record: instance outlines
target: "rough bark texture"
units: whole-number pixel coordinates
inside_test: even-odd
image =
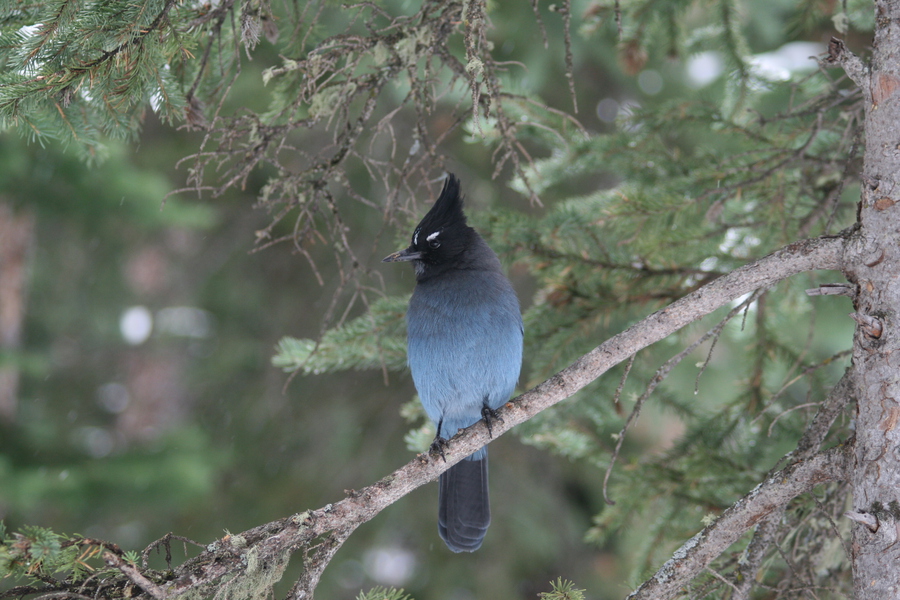
[[[900,227],[900,0],[876,0],[876,29],[871,62],[868,72],[853,78],[861,85],[866,101],[865,137],[866,141],[858,229],[848,245],[845,255],[845,274],[857,287],[854,318],[858,324],[854,341],[853,365],[858,406],[856,460],[852,477],[854,510],[846,515],[854,520],[852,545],[855,599],[863,600],[900,597],[900,570],[896,567],[900,548],[900,401],[900,317],[900,280],[897,273],[900,257],[898,234]],[[846,70],[854,61],[848,59],[840,61]]]

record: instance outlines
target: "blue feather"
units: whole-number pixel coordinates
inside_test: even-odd
[[[481,420],[484,405],[495,411],[510,398],[518,381],[522,359],[523,326],[517,298],[509,282],[501,273],[494,271],[458,271],[417,285],[411,300],[408,313],[408,358],[415,385],[427,414],[436,425],[443,420],[440,436],[450,438],[460,429],[465,428]],[[483,449],[475,458],[483,456],[487,449]]]

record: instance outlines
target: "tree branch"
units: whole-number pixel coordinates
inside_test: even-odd
[[[853,443],[847,443],[822,452],[808,460],[795,462],[781,471],[774,474],[729,508],[713,523],[685,543],[654,575],[628,596],[628,600],[664,600],[682,594],[684,586],[725,550],[751,528],[764,519],[774,511],[779,510],[795,497],[809,491],[818,484],[844,479],[853,456]]]
[[[797,444],[797,448],[782,459],[796,463],[812,458],[823,443],[834,421],[853,396],[852,370],[848,369],[840,380],[831,390]],[[768,515],[757,526],[753,537],[737,570],[735,581],[736,590],[731,600],[747,600],[757,583],[757,574],[772,544],[776,543],[780,527],[783,523],[784,505]],[[769,478],[775,477],[776,473],[770,473]]]
[[[491,441],[486,428],[479,422],[455,436],[444,453],[447,460],[423,454],[376,483],[358,491],[352,491],[340,502],[274,521],[235,535],[230,534],[206,546],[201,553],[173,569],[162,571],[138,567],[107,551],[103,558],[122,575],[101,581],[104,595],[124,595],[137,584],[150,599],[169,600],[188,594],[222,597],[263,597],[279,581],[292,555],[302,550],[303,573],[289,594],[290,600],[310,599],[325,568],[347,538],[361,525],[414,489],[437,478],[445,470]],[[716,279],[621,332],[541,384],[505,405],[492,429],[496,437],[573,394],[617,364],[694,321],[757,290],[768,289],[780,281],[795,274],[816,269],[841,269],[846,239],[842,236],[827,236],[791,244],[763,258]],[[668,563],[663,572],[644,586],[658,587],[674,581],[673,570],[680,580],[702,569],[736,538],[795,495],[818,482],[834,480],[843,462],[833,450],[807,461],[800,460],[769,480],[731,508],[717,522],[686,545],[677,561]],[[163,545],[168,550],[170,535],[144,551]],[[85,590],[79,582],[70,591],[80,594]],[[51,592],[61,591],[55,582]],[[794,479],[783,481],[789,475]]]
[[[163,600],[166,596],[163,590],[157,585],[145,577],[138,569],[135,565],[130,564],[112,552],[106,551],[103,555],[103,560],[110,566],[119,570],[135,584],[156,600]]]
[[[337,503],[282,519],[215,542],[202,553],[176,569],[174,581],[162,586],[168,598],[194,590],[211,590],[222,576],[231,575],[228,585],[240,585],[239,579],[255,577],[247,567],[251,554],[258,573],[281,573],[290,555],[303,547],[306,551],[305,573],[290,594],[295,599],[310,598],[322,572],[335,552],[356,528],[416,488],[435,479],[448,468],[491,441],[486,428],[479,422],[455,436],[445,451],[446,461],[434,456],[421,455],[383,479],[361,490],[349,492],[347,497]],[[844,237],[829,236],[794,243],[717,279],[657,312],[603,343],[570,366],[504,406],[500,412],[503,420],[494,424],[493,430],[496,437],[573,394],[617,364],[642,349],[698,319],[754,290],[771,287],[783,279],[802,272],[819,269],[840,270]],[[810,482],[818,476],[823,482],[834,475],[837,462],[819,458],[786,468],[800,481]],[[771,497],[757,490],[743,502],[753,508],[741,507],[737,514],[746,515]],[[763,488],[783,494],[799,485],[772,479]]]
[[[839,64],[854,83],[867,95],[869,94],[869,68],[861,59],[848,49],[842,40],[832,37],[829,43],[827,55],[825,61],[830,64]]]
[[[266,595],[281,577],[292,555],[302,549],[305,570],[290,592],[290,600],[310,599],[322,574],[336,552],[355,529],[416,488],[436,479],[442,472],[491,441],[486,428],[479,422],[456,435],[444,452],[447,460],[423,454],[378,482],[348,495],[337,503],[261,525],[237,535],[230,534],[206,546],[201,553],[172,570],[140,569],[107,553],[103,558],[125,575],[117,581],[104,581],[104,593],[120,586],[136,584],[153,600],[171,600],[189,593],[216,597]],[[696,320],[751,293],[768,288],[797,273],[819,269],[841,269],[846,236],[826,236],[792,244],[714,280],[607,340],[564,370],[503,406],[493,430],[496,437],[573,394],[620,362]],[[800,460],[766,481],[690,542],[654,578],[639,589],[635,598],[649,598],[645,589],[673,589],[697,573],[744,532],[793,497],[819,483],[839,478],[845,461],[843,450],[832,450],[805,461]],[[168,544],[168,537],[150,547]]]

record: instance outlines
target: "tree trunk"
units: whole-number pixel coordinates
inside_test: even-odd
[[[871,64],[860,80],[866,103],[865,136],[866,142],[859,213],[860,227],[844,254],[846,275],[858,287],[854,317],[858,324],[854,340],[853,364],[858,405],[856,459],[852,477],[854,510],[846,514],[855,521],[852,536],[852,554],[856,600],[900,598],[900,569],[896,566],[900,551],[900,314],[900,278],[897,273],[900,262],[900,111],[900,0],[876,0],[876,29]]]
[[[34,218],[31,211],[23,209],[16,212],[10,204],[0,201],[0,420],[12,423],[15,419],[18,402],[19,367],[14,354],[19,350],[26,303],[28,275],[28,260],[34,239]]]

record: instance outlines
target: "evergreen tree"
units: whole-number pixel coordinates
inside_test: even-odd
[[[898,68],[889,58],[900,50],[900,1],[833,4],[719,0],[709,4],[649,1],[540,5],[526,16],[549,52],[508,30],[503,9],[478,2],[366,3],[344,8],[323,2],[274,6],[265,0],[204,4],[144,1],[82,3],[60,0],[7,7],[0,15],[0,120],[34,140],[62,139],[94,157],[108,136],[135,137],[148,106],[166,120],[202,131],[198,149],[189,158],[188,189],[219,196],[264,173],[256,202],[273,216],[257,234],[260,248],[288,240],[335,293],[318,338],[283,338],[273,362],[293,376],[361,369],[404,372],[404,293],[377,270],[378,244],[358,239],[367,216],[375,215],[402,240],[453,155],[468,170],[472,220],[532,294],[527,304],[524,394],[503,412],[494,437],[514,427],[520,441],[584,465],[590,470],[593,520],[585,542],[621,552],[632,598],[884,597],[899,575],[886,562],[900,530],[893,439],[898,412],[891,358],[895,342],[897,195]],[[476,425],[454,440],[446,463],[434,457],[416,461],[340,502],[222,538],[179,567],[157,571],[112,545],[35,528],[0,535],[0,571],[38,580],[16,594],[73,590],[48,581],[56,573],[84,587],[84,556],[103,556],[111,578],[85,595],[136,586],[157,600],[188,592],[246,597],[268,593],[300,547],[305,558],[290,597],[311,595],[331,558],[359,525],[489,440]],[[865,61],[834,38],[805,67],[774,65],[774,49],[789,52],[784,42],[827,39],[832,29],[856,48],[876,40]],[[478,206],[491,187],[478,182],[477,173],[503,180],[532,204],[526,209]],[[408,446],[421,453],[432,435],[414,398],[403,409],[411,424]],[[267,86],[267,100],[234,98],[234,82],[248,73]],[[639,437],[638,423],[664,417],[675,430],[666,442]],[[258,66],[260,34],[278,49],[277,63]],[[559,579],[545,597],[579,597],[575,584]],[[602,98],[596,66],[604,65],[615,93]],[[519,74],[517,60],[547,78],[543,88]],[[364,597],[402,597],[404,592],[374,589]],[[508,41],[530,46],[506,58]],[[316,247],[326,240],[333,257]]]

